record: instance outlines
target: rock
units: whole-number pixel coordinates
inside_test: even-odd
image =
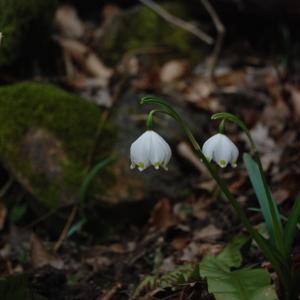
[[[163,54],[168,55],[172,51],[173,58],[175,53],[180,56],[184,56],[188,55],[191,59],[195,58],[199,59],[203,53],[202,49],[203,43],[188,32],[172,25],[159,16],[149,8],[142,5],[139,5],[126,11],[114,14],[104,25],[103,32],[98,41],[97,45],[99,55],[108,62],[114,64],[120,61],[123,55],[133,50],[138,50],[147,48],[160,47],[166,50]],[[172,1],[161,5],[169,12],[183,19],[188,20],[187,6],[181,3]]]
[[[0,0],[0,8],[1,14],[0,23],[0,27],[3,34],[3,40],[1,45],[0,66],[6,66],[11,65],[17,62],[22,58],[22,61],[35,59],[40,56],[47,47],[51,38],[50,34],[52,25],[52,20],[57,3],[57,0],[5,0]]]
[[[98,107],[79,97],[67,93],[49,84],[27,82],[1,87],[0,91],[0,160],[29,192],[48,207],[56,207],[74,200],[77,196],[81,184],[86,173],[87,162],[90,151],[95,147],[95,137],[101,114]],[[104,156],[109,155],[112,144],[114,127],[107,121],[103,128],[102,135],[95,152],[95,162],[99,162]],[[113,180],[107,171],[103,170],[97,179],[95,177],[95,185],[92,189],[92,193],[98,194],[103,192]]]

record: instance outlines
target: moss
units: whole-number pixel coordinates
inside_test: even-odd
[[[57,0],[0,0],[0,9],[1,13],[0,24],[0,32],[4,34],[3,42],[1,46],[0,64],[1,66],[10,65],[20,60],[35,59],[41,52],[41,50],[45,48],[47,43],[50,39],[50,34],[54,12],[58,2]]]
[[[132,50],[150,47],[163,47],[171,51],[173,58],[176,53],[180,56],[187,55],[200,58],[199,46],[194,48],[195,41],[198,42],[193,35],[180,28],[173,26],[164,20],[149,8],[139,4],[134,10],[123,13],[114,17],[110,25],[107,29],[99,44],[99,49],[100,55],[106,59],[111,64],[118,62],[125,53]],[[163,7],[172,14],[187,20],[188,13],[184,4],[174,2],[164,3]]]
[[[85,175],[87,158],[95,142],[95,136],[101,115],[98,107],[79,97],[74,96],[51,85],[31,82],[0,87],[0,159],[36,197],[49,206],[54,206],[72,200],[77,196],[80,185]],[[103,128],[101,141],[97,147],[95,162],[100,160],[104,156],[109,154],[114,138],[114,127],[107,122]],[[101,184],[99,180],[92,191],[100,193],[111,184],[111,178],[104,170],[101,174]]]

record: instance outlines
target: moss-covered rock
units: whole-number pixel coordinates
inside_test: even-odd
[[[72,201],[78,195],[78,191],[86,172],[88,156],[95,145],[95,137],[101,116],[99,108],[79,97],[70,94],[51,85],[31,82],[0,87],[0,158],[2,162],[34,196],[48,206],[53,207]],[[100,160],[103,156],[110,154],[113,138],[114,127],[106,122],[102,130],[101,140],[95,151],[95,162]],[[112,183],[112,177],[104,169],[96,182],[93,192],[100,193]]]
[[[51,30],[53,16],[58,2],[57,0],[0,0],[0,10],[1,14],[0,21],[0,32],[2,32],[4,37],[1,47],[0,60],[0,66],[12,65],[21,59],[23,60],[32,59],[40,55],[50,39],[50,28]]]
[[[113,64],[118,62],[124,54],[131,50],[154,47],[161,47],[165,48],[171,52],[173,59],[176,52],[179,56],[186,55],[193,59],[201,57],[201,52],[199,46],[204,44],[198,41],[192,34],[178,27],[172,25],[163,19],[149,8],[143,5],[139,5],[134,8],[116,15],[111,20],[107,25],[101,38],[98,44],[98,50],[100,55],[108,62]],[[172,1],[164,4],[163,7],[171,13],[188,21],[189,13],[185,4],[181,2]]]

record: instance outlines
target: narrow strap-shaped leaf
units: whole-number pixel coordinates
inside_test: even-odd
[[[262,213],[264,217],[269,234],[272,242],[275,242],[275,235],[272,217],[271,211],[262,179],[259,169],[256,163],[248,153],[245,153],[243,156],[244,161],[251,183],[255,191]],[[282,230],[282,224],[280,218],[280,216],[277,205],[273,197],[272,199],[272,204],[274,208],[276,219]]]
[[[82,205],[84,203],[88,189],[92,181],[97,174],[105,167],[114,161],[116,159],[113,157],[109,157],[102,160],[94,166],[84,179],[84,180],[80,188],[79,195],[79,204]]]
[[[297,229],[297,224],[300,218],[300,194],[296,199],[291,211],[290,215],[288,216],[288,220],[284,230],[284,231],[285,253],[288,258],[290,255]]]

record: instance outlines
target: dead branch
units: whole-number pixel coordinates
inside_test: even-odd
[[[117,283],[110,288],[103,296],[98,298],[98,300],[111,300],[118,291],[122,286],[122,284],[118,282],[119,283]]]
[[[160,16],[168,22],[187,31],[191,33],[197,37],[201,40],[209,45],[211,45],[214,43],[214,39],[206,33],[193,24],[185,21],[171,14],[160,6],[151,0],[138,0],[142,3],[154,11]]]
[[[78,206],[76,205],[74,205],[69,216],[65,225],[62,232],[61,233],[58,239],[53,248],[53,251],[56,252],[57,252],[60,247],[64,241],[71,226],[75,218],[78,208]]]
[[[212,20],[216,28],[217,32],[217,36],[213,51],[211,57],[208,72],[208,76],[210,80],[212,80],[214,76],[214,72],[219,59],[220,53],[222,48],[225,35],[226,31],[224,26],[215,10],[208,0],[201,0],[201,1],[203,5],[206,9]]]

